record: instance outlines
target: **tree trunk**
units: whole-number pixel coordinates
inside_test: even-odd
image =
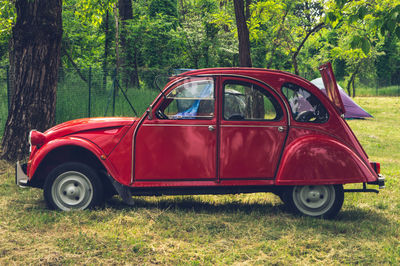
[[[352,74],[348,83],[347,84],[347,89],[349,96],[355,97],[355,94],[356,92],[354,84],[357,73],[358,74],[360,66],[360,63],[356,68],[354,72]],[[352,85],[353,96],[352,94],[351,96],[351,91],[350,89]]]
[[[123,81],[126,86],[138,86],[139,84],[138,72],[137,67],[132,68],[131,66],[135,66],[135,62],[136,56],[135,51],[130,51],[128,48],[128,44],[125,37],[126,35],[126,30],[127,20],[131,20],[133,18],[132,1],[130,0],[118,0],[119,17],[121,21],[121,26],[120,24],[121,31],[120,40],[121,52],[123,55],[121,59],[121,65],[124,68],[123,73]]]
[[[60,64],[60,52],[62,33],[62,0],[16,0],[15,5],[17,16],[16,22],[12,30],[12,36],[10,40],[10,67],[14,77],[14,81],[12,86],[13,94],[3,137],[1,158],[10,161],[20,160],[27,154],[29,146],[27,140],[30,129],[46,130],[54,124],[58,68]]]
[[[244,7],[244,3],[243,0],[234,0],[234,5],[236,21],[239,41],[239,65],[242,67],[252,67],[252,65],[250,53],[250,48],[249,31],[247,26]]]
[[[245,11],[244,4],[243,0],[234,0],[234,5],[236,20],[237,27],[239,40],[239,67],[252,67],[252,63],[251,59],[250,48],[249,31],[247,25],[246,18],[250,18],[250,0],[246,0],[246,13]],[[264,118],[264,105],[263,98],[258,96],[260,95],[257,92],[251,88],[246,90],[246,95],[250,96],[251,106],[251,110],[248,110],[252,117]]]
[[[117,7],[117,2],[114,7],[115,29],[115,47],[116,65],[116,77],[118,76],[120,65],[121,62],[119,48],[120,44],[119,35],[119,21]]]
[[[109,22],[109,12],[108,8],[107,8],[105,16],[105,22],[104,20],[105,26],[104,30],[105,36],[104,51],[103,64],[102,62],[103,76],[103,90],[105,93],[106,89],[108,72],[108,55],[109,51],[110,41],[111,35],[110,37]]]

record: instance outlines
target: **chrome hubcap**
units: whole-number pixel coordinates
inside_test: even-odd
[[[322,215],[328,211],[333,206],[335,199],[335,188],[331,185],[323,185],[319,186],[298,186],[293,189],[293,201],[299,211],[307,215],[314,216],[318,216]]]
[[[85,209],[90,203],[93,197],[93,188],[91,183],[89,179],[83,174],[79,172],[73,171],[68,171],[58,176],[55,180],[52,187],[52,196],[56,205],[62,210],[81,209]]]

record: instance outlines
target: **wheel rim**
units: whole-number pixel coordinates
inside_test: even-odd
[[[52,186],[52,196],[56,205],[62,210],[81,209],[85,209],[89,205],[93,198],[93,187],[89,179],[83,174],[79,172],[73,171],[70,171],[63,173],[56,178]]]
[[[296,206],[301,213],[311,216],[319,216],[323,215],[329,211],[333,205],[335,201],[335,188],[331,185],[322,185],[320,186],[298,186],[293,189],[293,201]]]

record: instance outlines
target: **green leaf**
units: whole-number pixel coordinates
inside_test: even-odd
[[[349,16],[349,20],[350,24],[351,24],[357,21],[359,17],[355,14]]]
[[[387,29],[386,23],[384,23],[380,29],[381,35],[384,36]]]
[[[386,24],[389,31],[392,32],[395,30],[396,25],[396,21],[391,19],[389,20],[388,20]]]
[[[341,9],[343,8],[343,7],[347,2],[347,0],[335,0],[337,6]]]
[[[400,40],[400,27],[397,27],[395,33]]]
[[[350,44],[350,45],[352,49],[359,48],[361,44],[362,38],[360,36],[356,35],[354,36],[353,36],[351,41]]]
[[[336,15],[332,12],[330,12],[327,14],[329,21],[333,22],[336,21],[336,17],[337,19]]]
[[[365,6],[361,6],[358,11],[358,15],[359,19],[360,19],[362,20],[368,12],[367,8]]]
[[[370,49],[370,43],[368,39],[363,38],[361,41],[361,48],[365,55],[367,55],[369,53]]]

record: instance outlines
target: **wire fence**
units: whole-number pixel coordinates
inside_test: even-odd
[[[55,122],[59,123],[77,118],[90,117],[117,116],[140,116],[154,99],[167,82],[167,77],[177,73],[169,69],[160,70],[148,69],[140,69],[138,77],[132,80],[128,70],[124,69],[117,70],[115,69],[98,69],[92,68],[78,69],[63,68],[59,70],[58,80]],[[12,88],[13,76],[8,66],[0,66],[0,136],[2,135],[13,93]],[[357,96],[400,96],[400,84],[395,86],[368,88],[361,88],[357,89]]]
[[[168,80],[170,70],[141,70],[140,84],[131,84],[125,77],[125,72],[123,68],[118,73],[116,69],[71,69],[63,68],[59,70],[57,90],[55,122],[56,124],[74,119],[88,117],[121,116],[141,116],[146,109],[159,93],[159,89],[162,89]],[[0,67],[0,137],[3,133],[7,117],[13,94],[12,78],[12,74],[7,66]]]

